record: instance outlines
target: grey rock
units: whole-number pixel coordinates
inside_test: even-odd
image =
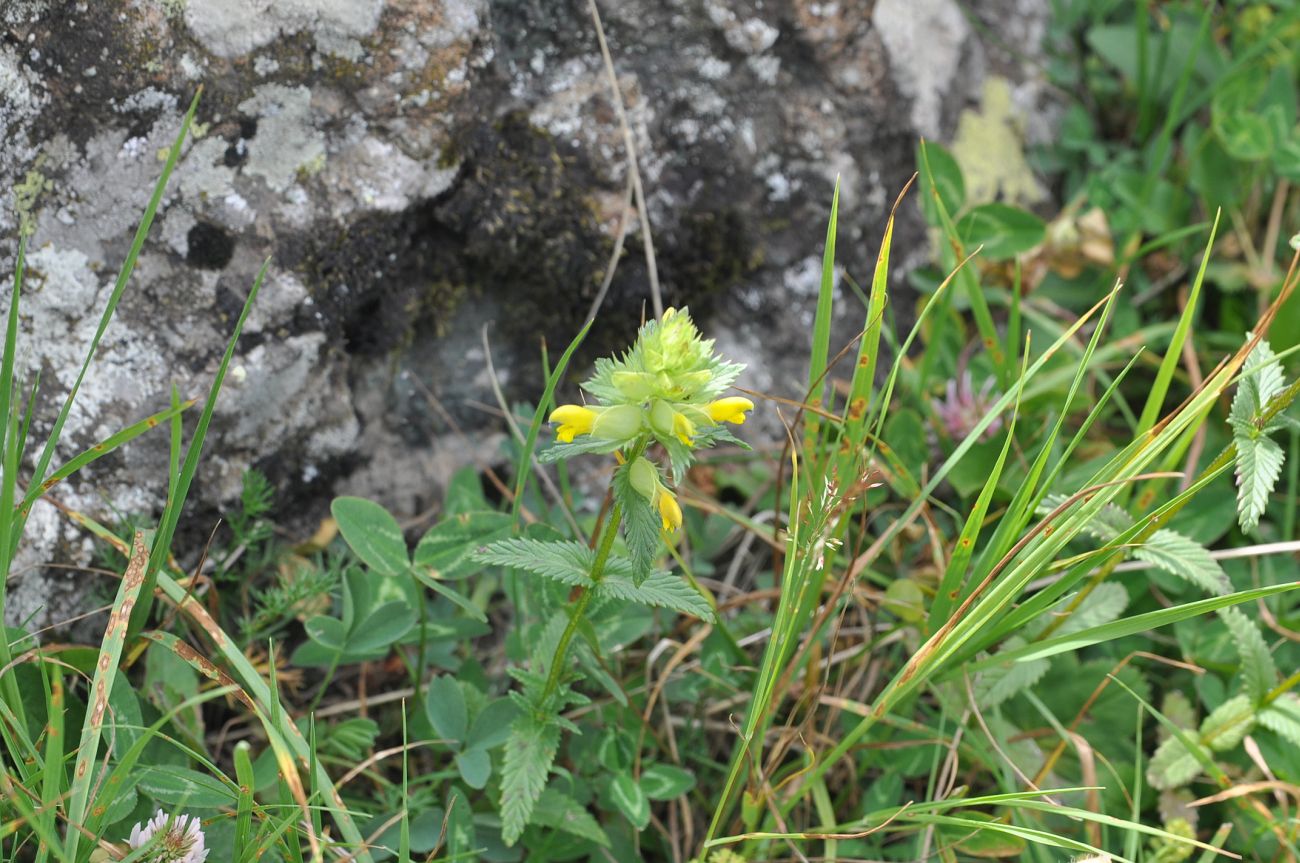
[[[540,336],[556,356],[576,331],[601,281],[624,210],[627,155],[585,2],[572,0],[4,0],[0,25],[0,277],[11,278],[19,230],[31,229],[28,279],[22,298],[19,367],[25,380],[41,374],[39,441],[73,380],[189,99],[204,85],[197,127],[167,190],[133,277],[66,426],[63,457],[166,405],[174,383],[185,396],[203,396],[255,273],[269,256],[270,273],[238,349],[184,524],[189,536],[205,536],[251,465],[270,473],[300,527],[321,516],[333,492],[363,493],[407,514],[434,506],[447,471],[466,461],[499,458],[494,422],[473,403],[490,401],[478,331],[489,323],[495,361],[511,398],[537,397]],[[798,397],[817,288],[826,215],[837,177],[841,185],[840,265],[865,281],[890,204],[911,173],[916,137],[950,135],[991,64],[1036,96],[1033,72],[980,40],[954,0],[608,0],[601,5],[645,185],[667,303],[689,304],[725,352],[751,364],[748,385]],[[66,619],[85,603],[86,577],[43,568],[52,559],[85,564],[91,543],[51,506],[35,510],[10,589],[9,618],[40,626]],[[115,511],[155,515],[165,496],[166,435],[144,437],[50,494],[61,506],[111,521]],[[634,216],[624,257],[583,363],[626,342],[649,295]],[[1043,11],[1027,0],[984,0],[974,12],[1040,34]],[[920,217],[906,209],[896,239],[898,271],[927,255]],[[846,340],[862,323],[846,290],[836,334]]]

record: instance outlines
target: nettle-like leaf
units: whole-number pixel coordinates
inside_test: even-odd
[[[548,718],[539,718],[534,712],[525,712],[515,722],[505,748],[501,786],[501,811],[503,840],[508,846],[514,844],[522,834],[545,787],[547,778],[557,752],[560,738],[560,725]]]
[[[1285,385],[1282,371],[1268,342],[1262,339],[1247,358],[1246,369],[1256,369],[1242,378],[1232,403],[1229,419],[1236,451],[1236,466],[1239,524],[1243,531],[1255,530],[1280,475],[1285,458],[1284,450],[1267,435],[1281,426],[1281,419],[1265,425],[1261,423],[1264,410],[1269,402]]]
[[[1225,595],[1232,590],[1230,581],[1221,566],[1203,545],[1178,532],[1168,529],[1159,529],[1143,545],[1133,550],[1131,556],[1149,563],[1166,572],[1182,579],[1215,595]]]
[[[1200,774],[1203,761],[1178,738],[1171,736],[1160,745],[1148,764],[1147,777],[1151,785],[1159,791],[1180,787],[1189,783]],[[1192,739],[1192,746],[1207,760],[1210,756],[1208,751],[1198,742]]]
[[[568,833],[579,838],[586,839],[606,848],[610,847],[609,837],[594,817],[580,804],[571,797],[555,789],[546,789],[541,795],[532,814],[532,823]]]
[[[1295,746],[1300,747],[1300,697],[1288,692],[1275,700],[1259,712],[1257,718],[1259,725],[1277,734]]]
[[[1126,554],[1131,558],[1144,561],[1215,595],[1225,595],[1231,591],[1231,583],[1220,565],[1201,544],[1174,530],[1161,529],[1156,531],[1142,545],[1127,549]],[[1120,507],[1110,504],[1098,511],[1085,527],[1085,531],[1098,540],[1109,543],[1133,525],[1132,517]],[[1048,495],[1037,509],[1042,514],[1048,513],[1067,498],[1060,495]]]
[[[653,607],[659,607],[694,616],[711,623],[714,618],[712,608],[707,600],[692,586],[681,577],[662,570],[654,571],[638,585],[633,580],[631,563],[623,558],[611,557],[607,566],[606,576],[596,587],[596,597],[634,602]]]
[[[1199,775],[1205,762],[1212,758],[1212,752],[1225,752],[1237,746],[1256,723],[1257,713],[1252,696],[1242,693],[1222,703],[1203,720],[1196,734],[1187,733],[1191,749],[1179,737],[1171,736],[1159,746],[1148,765],[1148,781],[1157,789],[1166,790],[1186,785]]]
[[[1256,528],[1282,470],[1286,456],[1280,445],[1260,432],[1255,433],[1259,436],[1233,435],[1237,445],[1237,469],[1239,525],[1243,531],[1250,531]]]
[[[633,582],[639,585],[648,577],[661,548],[660,541],[661,519],[648,499],[632,486],[630,478],[631,462],[623,465],[615,472],[612,485],[614,499],[621,509],[625,543],[630,556],[631,576]]]
[[[1018,693],[1033,686],[1047,673],[1050,667],[1050,660],[1043,657],[1022,662],[1011,661],[989,668],[979,675],[972,687],[976,702],[983,710],[989,710],[1000,705]],[[1022,646],[1026,643],[1024,639],[1017,637],[1008,640],[1002,649],[1010,649]]]
[[[1240,694],[1224,702],[1204,719],[1200,728],[1200,741],[1213,750],[1219,752],[1227,751],[1237,746],[1254,725],[1256,720],[1256,711],[1253,699],[1248,694]]]
[[[567,585],[587,587],[591,585],[590,573],[595,561],[595,552],[582,543],[574,541],[548,541],[524,538],[511,538],[492,543],[478,550],[473,556],[479,563],[499,565],[536,574]]]
[[[1074,612],[1057,630],[1057,635],[1064,635],[1112,622],[1119,618],[1128,605],[1129,601],[1128,591],[1121,583],[1100,583],[1080,604]]]
[[[1241,660],[1241,670],[1247,693],[1255,703],[1261,702],[1277,681],[1277,670],[1271,653],[1257,625],[1238,607],[1227,607],[1217,613],[1228,627]]]

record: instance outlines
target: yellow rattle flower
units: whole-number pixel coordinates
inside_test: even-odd
[[[636,405],[621,405],[610,407],[589,407],[570,404],[557,407],[548,418],[550,422],[560,424],[557,430],[557,439],[562,442],[572,442],[577,435],[589,434],[598,439],[611,440],[625,440],[633,438],[642,430],[642,410]]]
[[[743,424],[746,419],[746,412],[754,410],[754,404],[749,399],[742,397],[727,397],[705,404],[705,409],[709,416],[715,423],[726,422],[737,424]]]
[[[683,517],[682,511],[672,492],[661,483],[658,469],[649,461],[639,456],[629,467],[629,477],[630,483],[636,491],[648,499],[660,515],[663,529],[673,533],[682,525]]]

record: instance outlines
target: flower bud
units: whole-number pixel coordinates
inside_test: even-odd
[[[639,457],[631,463],[629,470],[629,482],[636,491],[649,500],[653,501],[660,485],[658,471],[653,464],[643,457]]]
[[[592,424],[591,433],[593,437],[608,440],[629,440],[641,432],[643,413],[638,405],[618,405],[600,410]]]

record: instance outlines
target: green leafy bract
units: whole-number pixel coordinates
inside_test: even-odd
[[[649,576],[660,549],[660,536],[661,520],[649,500],[632,486],[630,479],[630,461],[615,472],[612,485],[614,499],[621,509],[624,529],[624,537],[630,559],[632,581],[638,586]]]

